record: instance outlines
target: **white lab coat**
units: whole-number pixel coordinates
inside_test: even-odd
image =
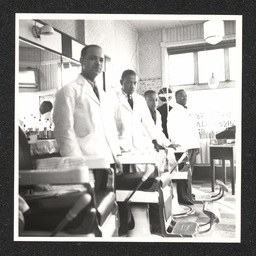
[[[150,141],[157,139],[157,133],[156,128],[145,100],[143,97],[135,93],[132,94],[133,100],[133,111],[128,102],[127,97],[121,90],[116,92],[113,96],[113,101],[115,104],[115,116],[116,124],[118,132],[119,142],[120,146],[123,151],[144,151],[149,149],[153,150],[153,143],[150,144],[150,149],[147,140],[145,137],[145,131]]]
[[[94,92],[91,85],[80,74],[77,79],[60,89],[56,94],[53,116],[55,127],[54,134],[60,149],[60,154],[63,156],[83,156],[91,160],[100,158],[104,158],[111,163],[113,163],[114,157],[121,152],[120,151],[114,117],[113,108],[110,107],[111,102],[105,92],[100,88],[98,88],[100,100],[99,101]]]
[[[162,130],[162,124],[161,115],[159,111],[157,109],[156,111],[156,123],[155,125],[157,132],[158,143],[163,146],[166,147],[170,146],[171,142],[172,141],[168,140]],[[149,138],[147,134],[147,133],[144,132],[144,134],[145,138],[150,146],[150,143],[152,146],[152,143]]]
[[[188,109],[184,108],[182,105],[178,104],[174,104],[173,107],[168,114],[167,127],[169,137],[172,142],[173,143],[181,145],[180,151],[184,151],[188,149],[199,148],[200,148],[200,141],[198,129],[196,125],[196,121],[194,119],[190,114]]]

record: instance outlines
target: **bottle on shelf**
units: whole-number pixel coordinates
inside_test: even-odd
[[[33,127],[34,125],[34,130],[37,136],[39,135],[39,123],[36,117],[35,115],[34,119],[33,123],[34,121]]]
[[[43,133],[44,139],[47,139],[47,127],[44,127],[44,129]]]

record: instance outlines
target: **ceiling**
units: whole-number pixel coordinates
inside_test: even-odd
[[[177,27],[195,24],[202,23],[206,21],[207,20],[126,20],[126,22],[132,26],[135,30],[139,32],[148,31],[156,29],[167,28],[173,27]]]

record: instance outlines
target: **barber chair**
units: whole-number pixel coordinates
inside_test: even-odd
[[[172,202],[172,193],[170,175],[168,172],[164,172],[166,153],[162,150],[158,153],[155,151],[144,153],[128,153],[126,152],[122,153],[121,160],[122,164],[127,164],[128,166],[136,164],[145,164],[146,168],[145,172],[140,172],[124,173],[116,177],[116,196],[118,204],[127,204],[132,213],[134,220],[134,224],[127,234],[129,236],[143,236],[150,235],[153,230],[154,233],[156,229],[160,227],[159,231],[164,237],[166,232],[166,226],[169,226],[172,220],[171,212]]]
[[[199,202],[203,203],[203,211],[209,218],[208,222],[201,224],[194,222],[175,222],[173,213],[177,205],[174,201],[175,196],[172,192],[172,177],[178,177],[177,173],[178,173],[176,166],[187,157],[185,152],[177,162],[177,165],[170,170],[167,157],[163,157],[163,155],[169,152],[160,151],[160,155],[156,151],[149,154],[140,154],[124,153],[121,159],[122,163],[137,164],[141,163],[154,165],[154,170],[147,170],[143,173],[134,173],[124,174],[117,177],[116,192],[117,202],[123,202],[130,206],[135,222],[130,231],[128,231],[128,236],[146,236],[152,233],[165,237],[192,237],[199,233],[207,232],[211,230],[220,220],[218,209],[213,203],[211,199],[207,202],[202,200]],[[187,174],[186,172],[181,173],[181,177],[185,179]],[[222,187],[219,196],[224,194]],[[152,215],[155,209],[157,210],[157,214]],[[218,195],[214,197],[218,199]]]
[[[178,180],[186,180],[192,175],[191,172],[189,164],[187,161],[187,157],[186,152],[175,152],[176,158],[178,161],[177,157],[177,153],[181,155],[182,159],[180,159],[179,164],[184,163],[182,164],[184,164],[182,169],[179,169],[179,165],[171,173],[171,177],[173,184],[173,199],[172,203],[173,207],[173,211],[172,213],[174,218],[186,217],[195,213],[194,209],[191,206],[179,204],[178,198],[177,183]]]
[[[192,197],[191,199],[193,203],[212,202],[216,201],[222,198],[228,190],[227,186],[221,181],[220,180],[216,180],[216,185],[217,185],[219,189],[218,193],[205,193],[196,189],[192,187]],[[172,172],[172,179],[173,181],[179,179],[188,179],[189,174],[192,181],[192,179],[191,168],[189,163],[188,160],[187,156],[183,158],[182,163],[183,161],[183,166],[181,169],[177,169]],[[182,153],[183,155],[187,153],[188,152],[175,152],[175,154],[179,154]],[[176,201],[178,201],[177,196],[175,200]],[[179,217],[178,213],[176,217]]]
[[[178,199],[178,195],[176,181],[179,180],[187,180],[189,177],[192,181],[192,176],[190,164],[189,164],[187,156],[180,162],[184,163],[182,168],[178,168],[173,171],[171,175],[171,178],[173,182],[173,201],[172,199],[173,207],[173,216],[174,218],[178,218],[185,217],[191,215],[195,212],[191,206],[179,204]],[[213,202],[218,200],[221,199],[228,190],[227,186],[221,181],[217,180],[216,183],[219,189],[219,193],[205,193],[196,189],[192,187],[192,196],[191,201],[194,203]],[[178,155],[182,154],[186,154],[186,152],[177,152],[176,150],[175,154]]]
[[[29,210],[23,213],[23,228],[19,228],[20,232],[19,236],[82,236],[109,237],[118,235],[119,222],[118,219],[118,208],[115,200],[114,183],[114,172],[106,162],[102,159],[93,162],[87,161],[82,157],[56,157],[45,159],[39,159],[34,167],[32,163],[26,136],[20,128],[19,135],[19,154],[20,158],[19,171],[19,194],[29,206]]]

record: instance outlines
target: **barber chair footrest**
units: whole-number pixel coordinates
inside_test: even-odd
[[[172,231],[172,234],[181,235],[183,238],[183,236],[187,237],[186,236],[190,237],[193,236],[197,233],[198,229],[198,223],[194,222],[177,222]]]

